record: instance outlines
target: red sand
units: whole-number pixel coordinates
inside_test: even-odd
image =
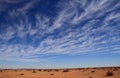
[[[101,68],[81,68],[65,69],[6,69],[0,70],[0,78],[120,78],[120,67],[105,67]],[[109,72],[111,73],[107,74],[108,70]]]

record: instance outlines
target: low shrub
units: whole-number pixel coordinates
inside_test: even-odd
[[[54,71],[58,72],[60,70],[56,69]]]
[[[25,75],[22,73],[20,73],[20,75]]]
[[[53,70],[47,70],[49,72]]]
[[[96,71],[91,71],[91,73],[94,73]]]
[[[70,72],[68,71],[70,70],[67,69],[63,70],[63,72]]]
[[[47,71],[45,68],[43,71]]]
[[[40,69],[38,69],[38,71],[43,71]]]
[[[106,76],[113,76],[113,73],[111,71],[107,71],[109,72],[106,72]]]
[[[114,71],[118,71],[118,68],[114,68]]]
[[[93,77],[88,77],[91,78]]]
[[[51,74],[49,75],[53,75],[55,74]]]
[[[34,71],[33,69],[33,73],[36,73],[35,69]]]

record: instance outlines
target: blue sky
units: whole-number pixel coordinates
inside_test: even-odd
[[[0,68],[53,68],[76,67],[84,67],[105,66],[120,66],[120,61],[119,63],[120,55],[120,0],[0,0]]]

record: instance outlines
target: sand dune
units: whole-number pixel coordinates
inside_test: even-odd
[[[97,68],[79,68],[63,69],[1,69],[0,72],[0,78],[120,78],[120,67],[101,67]]]

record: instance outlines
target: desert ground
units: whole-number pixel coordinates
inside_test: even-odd
[[[97,67],[95,68],[76,68],[60,69],[0,69],[0,78],[120,78],[120,67]]]

